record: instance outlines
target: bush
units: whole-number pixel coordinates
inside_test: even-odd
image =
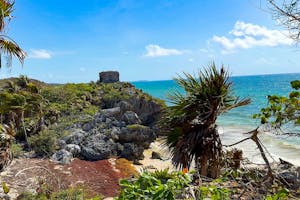
[[[104,199],[100,196],[98,196],[91,198],[86,198],[86,193],[83,188],[77,187],[73,187],[75,188],[70,188],[63,190],[56,191],[49,194],[43,193],[45,192],[34,194],[29,192],[25,192],[21,194],[17,197],[17,200],[99,200]]]
[[[13,143],[10,148],[11,148],[11,149],[13,156],[13,157],[18,158],[23,156],[24,154],[23,148],[20,144],[16,143]]]
[[[184,174],[180,172],[176,172],[166,173],[166,171],[158,172],[151,173],[146,171],[146,172],[142,173],[138,179],[130,180],[121,180],[120,184],[122,189],[118,198],[116,199],[122,200],[126,199],[130,200],[141,199],[164,199],[173,200],[182,195],[184,188],[188,186],[191,181],[189,176]]]
[[[56,140],[56,135],[54,131],[45,129],[47,130],[44,130],[39,133],[39,134],[29,137],[29,144],[38,156],[48,157],[52,155],[54,153]]]

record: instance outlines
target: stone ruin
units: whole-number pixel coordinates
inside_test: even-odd
[[[105,72],[100,72],[99,74],[100,82],[105,83],[110,83],[119,82],[119,72],[117,71],[103,71]]]

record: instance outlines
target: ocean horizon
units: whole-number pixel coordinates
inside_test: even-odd
[[[261,108],[265,107],[267,104],[267,95],[287,95],[292,89],[289,83],[294,80],[300,80],[300,73],[291,73],[289,74],[254,75],[246,76],[233,76],[229,78],[233,83],[233,94],[242,98],[250,98],[251,102],[249,105],[233,109],[230,111],[220,116],[217,121],[223,144],[231,144],[247,136],[248,135],[243,134],[255,128],[260,125],[260,119],[253,119],[253,114],[259,113]],[[300,136],[295,136],[279,135],[267,132],[261,135],[261,139],[265,144],[267,148],[272,154],[274,158],[282,158],[300,166]],[[167,105],[170,105],[167,96],[173,91],[178,90],[181,92],[185,92],[177,86],[174,80],[162,80],[160,81],[141,81],[131,82],[134,86],[155,97],[166,101]],[[252,161],[258,163],[262,162],[255,146],[250,142],[236,146],[244,150],[248,157],[253,157]],[[285,132],[290,132],[292,131],[290,127],[284,127]]]

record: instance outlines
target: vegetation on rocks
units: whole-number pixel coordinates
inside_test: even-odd
[[[163,106],[162,102],[153,98],[139,90],[135,89],[130,83],[124,83],[120,82],[107,84],[91,82],[92,83],[66,84],[47,84],[36,80],[30,79],[25,76],[21,76],[18,78],[5,79],[0,81],[0,120],[4,127],[11,127],[11,130],[17,134],[12,135],[16,138],[17,143],[23,143],[18,148],[22,147],[26,150],[34,150],[37,156],[43,156],[50,157],[58,147],[57,144],[58,139],[70,134],[68,129],[75,126],[83,126],[93,120],[94,116],[99,110],[116,107],[120,103],[125,105],[123,109],[133,109],[137,112],[139,111],[137,106],[140,99],[143,103],[147,98],[159,106]],[[147,121],[147,117],[142,121],[138,122],[143,124],[135,126],[141,127],[148,126],[151,122]],[[8,142],[3,140],[6,145],[7,150],[13,141]],[[132,98],[137,105],[128,103]],[[104,125],[107,123],[110,121],[103,121]],[[18,149],[19,153],[22,150]],[[8,130],[7,128],[2,130]]]

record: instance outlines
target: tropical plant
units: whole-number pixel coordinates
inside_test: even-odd
[[[14,126],[12,124],[10,125],[0,124],[0,171],[2,170],[12,161],[13,157],[12,153],[10,149],[12,143],[14,138],[15,132]]]
[[[184,189],[188,186],[191,181],[189,176],[180,172],[173,172],[169,173],[167,169],[162,171],[158,171],[151,173],[146,171],[141,174],[141,176],[136,179],[130,180],[121,180],[120,184],[122,189],[118,198],[116,199],[123,200],[149,199],[159,200],[162,199],[174,200],[178,198],[177,197],[183,195]]]
[[[219,175],[222,151],[222,146],[217,129],[216,121],[218,116],[227,111],[233,108],[246,105],[250,103],[250,99],[240,99],[232,95],[232,83],[229,79],[229,75],[222,66],[219,71],[213,62],[207,69],[199,72],[197,77],[184,73],[184,75],[174,79],[179,86],[185,91],[185,95],[178,90],[168,96],[172,105],[167,108],[162,118],[162,127],[167,135],[166,142],[171,151],[172,157],[172,161],[176,167],[185,168],[189,168],[194,159],[197,168],[201,175],[215,178]]]
[[[11,15],[13,11],[14,1],[10,0],[0,0],[0,69],[2,66],[2,56],[5,55],[7,59],[7,67],[11,67],[12,59],[12,57],[15,57],[23,64],[26,54],[16,42],[9,37],[9,36],[5,35],[5,28],[6,26],[12,18],[12,15]]]
[[[54,153],[56,141],[56,135],[54,131],[45,129],[37,134],[32,136],[28,138],[29,143],[32,148],[38,156],[42,156],[49,157]]]
[[[294,126],[300,126],[300,80],[296,80],[291,82],[291,86],[294,90],[290,92],[288,96],[270,95],[266,98],[268,98],[268,106],[264,108],[262,108],[260,113],[253,115],[254,118],[260,118],[262,124],[269,124],[274,128],[277,130],[281,130],[282,125],[288,124],[292,124]]]

